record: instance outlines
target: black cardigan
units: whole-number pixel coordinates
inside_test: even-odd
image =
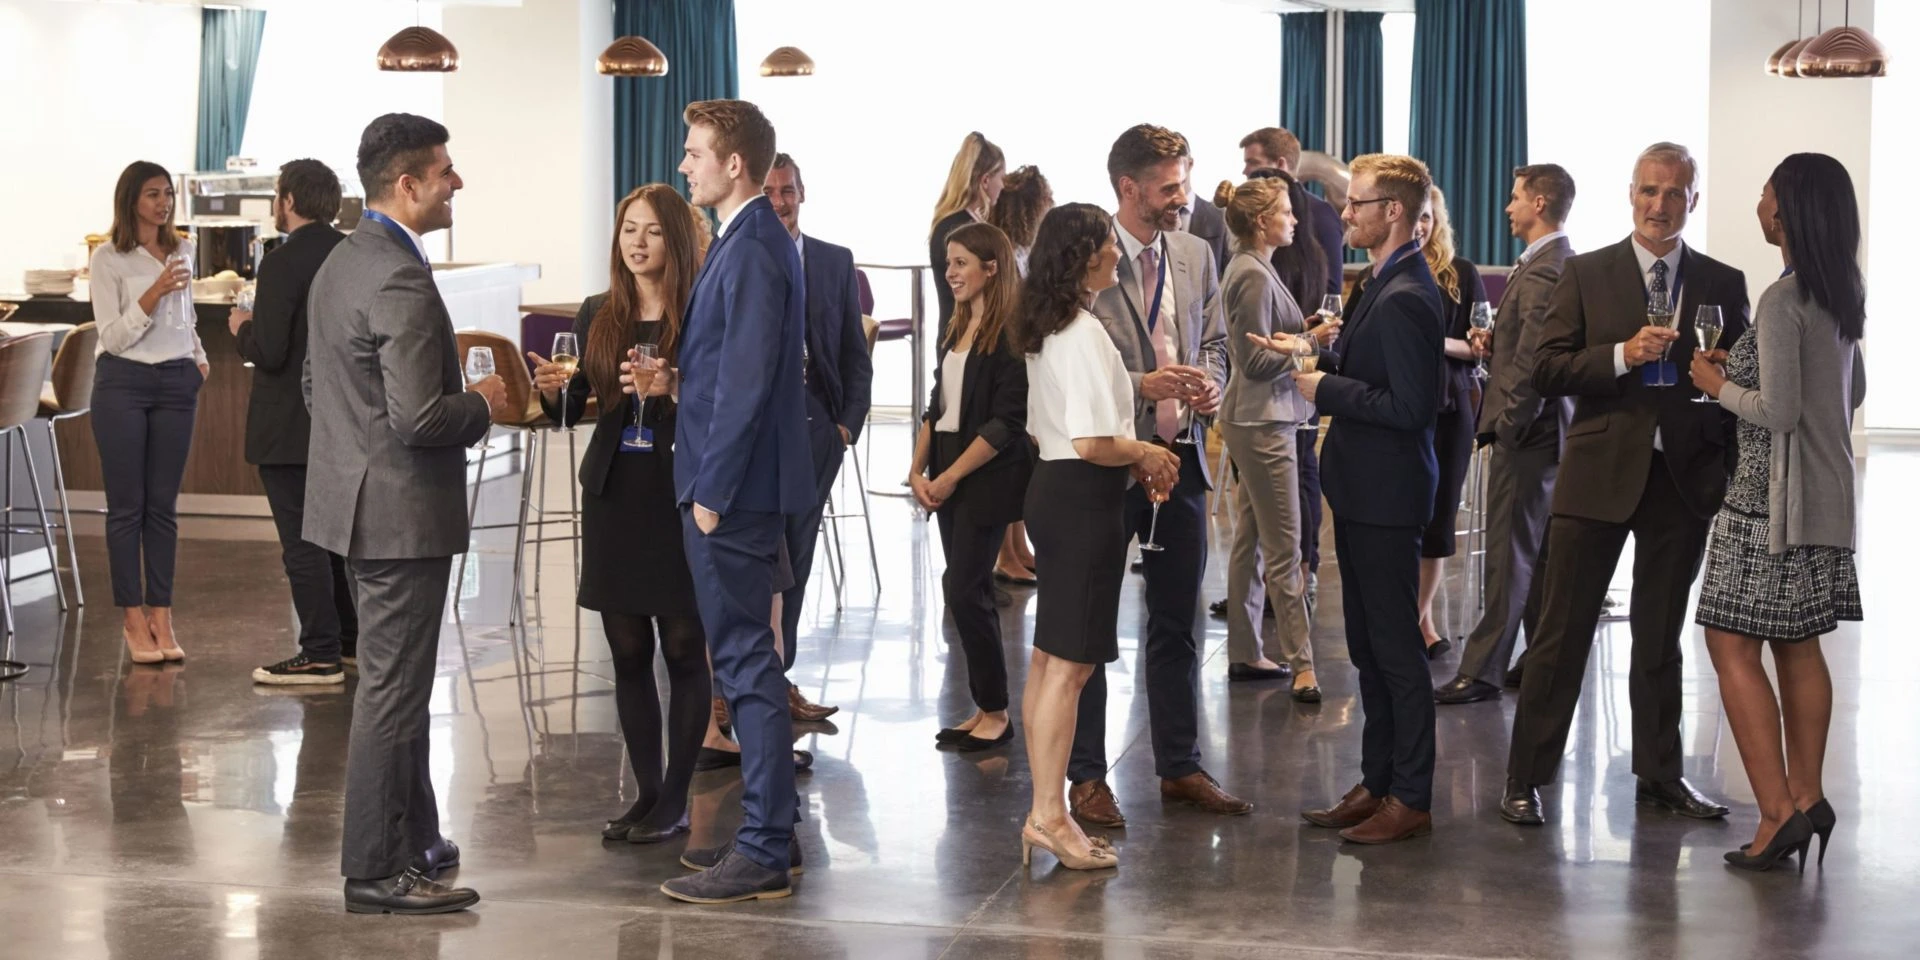
[[[588,445],[581,458],[579,480],[584,491],[598,496],[602,494],[625,427],[631,420],[631,402],[621,402],[601,407]],[[649,465],[665,470],[671,477],[674,434],[674,401],[668,397],[652,397],[646,399],[641,421],[655,433],[655,454],[648,459]],[[544,393],[536,393],[547,416],[556,423],[571,426],[580,421],[593,390],[586,372],[582,369],[569,381],[557,404],[548,400]],[[573,331],[583,354],[588,348],[591,322],[608,295],[600,294],[588,298],[581,306],[573,324]]]
[[[995,457],[960,481],[942,509],[957,510],[956,516],[966,522],[982,524],[1010,523],[1021,519],[1027,485],[1033,469],[1033,452],[1025,428],[1028,386],[1025,360],[1013,352],[1003,331],[992,353],[969,351],[964,365],[957,449],[964,450],[976,437],[986,440],[997,452]],[[944,363],[936,361],[930,400],[923,421],[931,429],[944,413]],[[940,461],[937,450],[930,450],[931,475],[938,476],[949,464]]]

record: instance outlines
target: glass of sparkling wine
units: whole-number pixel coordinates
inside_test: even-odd
[[[1724,322],[1721,308],[1716,305],[1702,305],[1697,309],[1694,324],[1694,330],[1700,350],[1709,353],[1716,349],[1724,329]],[[1700,396],[1693,398],[1693,402],[1711,404],[1720,402],[1703,392]]]
[[[1164,551],[1164,546],[1157,544],[1155,540],[1157,529],[1157,518],[1161,505],[1169,497],[1169,491],[1163,491],[1156,485],[1150,483],[1147,488],[1152,510],[1149,532],[1147,538],[1139,544],[1139,549],[1144,552],[1158,553]]]
[[[560,387],[560,420],[566,420],[567,406],[567,387],[573,383],[573,375],[580,372],[580,339],[569,332],[553,334],[553,354],[551,358],[554,365],[567,372],[567,380]],[[567,423],[557,423],[552,426],[555,431],[566,429]]]
[[[1660,329],[1669,330],[1675,329],[1676,321],[1674,307],[1668,294],[1663,292],[1649,295],[1647,310],[1647,320],[1649,325]],[[1662,374],[1656,386],[1671,386],[1676,384],[1666,382]],[[1663,364],[1667,359],[1670,345],[1662,351],[1661,360]]]
[[[485,346],[474,346],[469,348],[466,356],[464,373],[467,384],[471,386],[495,374],[495,361],[491,349]],[[474,447],[479,448],[484,447],[490,438],[490,429]]]
[[[1490,333],[1494,325],[1494,314],[1490,303],[1486,301],[1476,301],[1472,306],[1470,317],[1470,324],[1472,328]],[[1473,375],[1474,379],[1485,380],[1490,376],[1486,358],[1482,357],[1477,360]]]
[[[1321,307],[1318,313],[1323,319],[1330,320],[1340,319],[1343,312],[1343,299],[1339,293],[1324,295]]]
[[[636,392],[633,403],[632,440],[623,440],[621,445],[636,449],[645,447],[640,438],[645,397]],[[655,368],[657,361],[657,350],[655,344],[642,342],[635,345],[632,355],[636,370]]]
[[[1311,336],[1302,335],[1294,338],[1292,346],[1293,359],[1296,370],[1301,373],[1317,373],[1318,355],[1317,345]]]

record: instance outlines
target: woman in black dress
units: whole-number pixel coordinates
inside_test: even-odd
[[[1024,279],[1027,261],[1039,224],[1055,203],[1049,182],[1036,166],[1019,167],[1004,177],[1002,192],[992,206],[988,222],[1005,233],[1012,246],[1017,273],[1006,278],[1015,283]],[[994,579],[1006,583],[1030,586],[1036,583],[1036,564],[1022,519],[1009,524],[994,572]]]
[[[945,282],[947,238],[952,231],[968,223],[986,222],[1003,188],[1006,174],[1004,153],[977,131],[968,134],[952,163],[933,215],[929,243],[929,257],[938,307],[936,343],[946,342],[948,324],[955,306],[954,294]]]
[[[542,407],[554,421],[570,426],[582,417],[589,397],[598,397],[600,413],[581,463],[582,557],[578,603],[600,613],[614,664],[616,706],[629,757],[639,788],[636,802],[602,831],[605,838],[638,843],[661,842],[685,831],[688,789],[708,723],[712,684],[705,641],[685,554],[673,480],[673,443],[677,415],[675,353],[680,323],[698,265],[695,213],[672,187],[653,183],[632,191],[618,205],[608,292],[587,299],[575,319],[574,334],[583,347],[577,370],[532,355]],[[657,366],[629,374],[645,397],[638,402],[622,393],[622,366],[637,343],[653,346]],[[656,645],[666,660],[670,689],[662,764],[663,718],[653,669]]]
[[[1004,232],[990,224],[968,224],[949,234],[946,280],[959,300],[935,372],[930,401],[918,434],[908,482],[917,501],[936,516],[946,562],[942,589],[964,652],[975,713],[962,723],[940,730],[935,739],[967,753],[1006,744],[1014,735],[1007,713],[1009,694],[1000,623],[992,586],[995,561],[1008,524],[1019,520],[1033,463],[1026,432],[1027,381],[1024,361],[1006,343],[1006,328],[1019,300],[1013,246]]]
[[[1419,587],[1420,626],[1429,660],[1450,651],[1452,642],[1440,636],[1433,622],[1432,607],[1442,575],[1442,561],[1456,552],[1457,515],[1474,446],[1479,390],[1474,375],[1476,362],[1467,337],[1474,304],[1487,299],[1483,283],[1473,263],[1455,255],[1451,227],[1444,196],[1435,186],[1414,230],[1441,293],[1446,325],[1444,335],[1445,368],[1433,446],[1440,474],[1432,517],[1423,535]]]

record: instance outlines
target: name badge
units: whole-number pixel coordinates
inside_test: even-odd
[[[629,423],[623,430],[619,449],[621,453],[650,453],[654,451],[654,435],[651,428]]]

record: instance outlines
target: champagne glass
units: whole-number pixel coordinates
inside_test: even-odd
[[[1185,401],[1186,411],[1184,427],[1174,439],[1173,442],[1180,445],[1191,446],[1196,444],[1194,425],[1195,412],[1193,406],[1193,396]],[[1204,392],[1204,386],[1196,382],[1192,387],[1197,388],[1198,392]]]
[[[1477,330],[1486,331],[1490,337],[1494,324],[1494,314],[1490,303],[1486,301],[1475,301],[1471,308],[1470,325]],[[1474,379],[1485,380],[1490,376],[1486,358],[1482,357],[1477,360],[1473,374]]]
[[[1317,373],[1320,368],[1320,345],[1314,342],[1313,338],[1304,334],[1293,338],[1293,369],[1303,373]]]
[[[1700,350],[1710,354],[1717,346],[1724,329],[1724,322],[1721,308],[1716,305],[1702,305],[1697,309],[1694,324],[1694,330]],[[1704,393],[1692,399],[1694,403],[1716,404],[1720,401]]]
[[[196,314],[193,298],[191,265],[183,246],[166,259],[162,268],[170,273],[182,270],[188,271],[188,283],[173,293],[166,310],[166,320],[170,326],[183,330],[193,329]]]
[[[1139,549],[1144,552],[1158,553],[1164,551],[1165,547],[1154,542],[1157,531],[1157,518],[1162,504],[1167,498],[1167,494],[1159,489],[1157,485],[1150,482],[1147,486],[1147,491],[1151,504],[1151,516],[1148,537],[1139,544]]]
[[[235,306],[244,311],[252,313],[256,302],[256,281],[246,281],[236,291],[234,300]]]
[[[622,439],[622,445],[631,449],[644,449],[650,446],[641,440],[642,419],[645,397],[636,391],[633,401],[634,415],[632,425],[632,440]],[[633,352],[635,370],[642,369],[654,369],[657,362],[657,349],[655,344],[648,342],[642,342],[635,345]]]
[[[574,374],[580,373],[580,339],[570,331],[553,334],[553,352],[550,358],[554,364],[567,372],[567,380],[560,385],[560,422],[553,425],[554,433],[566,429],[568,390],[573,384]]]
[[[1341,318],[1343,314],[1343,298],[1339,293],[1324,295],[1319,312],[1320,316],[1331,321]]]
[[[1676,324],[1675,310],[1668,291],[1650,292],[1648,297],[1647,320],[1649,325],[1664,330],[1673,330]],[[1665,382],[1663,370],[1657,378],[1656,386],[1667,386],[1676,385]],[[1663,366],[1667,359],[1670,343],[1667,348],[1663,348],[1660,360]]]
[[[496,371],[494,358],[491,348],[484,346],[472,346],[467,352],[465,364],[465,375],[468,385],[471,386],[494,375]]]

